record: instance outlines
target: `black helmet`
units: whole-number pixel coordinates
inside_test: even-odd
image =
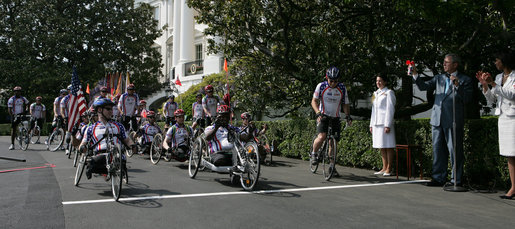
[[[335,80],[339,78],[340,76],[339,70],[338,68],[333,66],[334,67],[330,67],[326,72],[326,77],[327,77],[332,80]]]
[[[96,108],[94,109],[101,108],[108,106],[112,106],[111,107],[115,105],[110,99],[104,98],[100,98],[102,99],[98,99],[93,103],[93,107]]]

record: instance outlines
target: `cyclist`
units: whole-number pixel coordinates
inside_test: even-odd
[[[242,120],[242,125],[240,128],[240,130],[242,141],[247,142],[252,141],[254,138],[264,134],[268,128],[266,124],[263,124],[262,128],[259,132],[258,130],[252,121],[252,117],[250,113],[246,112],[245,112],[240,115],[240,116]]]
[[[29,109],[31,116],[29,135],[30,135],[32,131],[35,126],[36,121],[41,131],[42,130],[42,126],[44,121],[46,117],[46,108],[44,104],[42,104],[42,99],[41,95],[36,97],[36,102],[31,104]],[[37,144],[39,143],[39,139],[36,143]],[[35,133],[38,134],[40,133]]]
[[[52,129],[57,127],[58,125],[59,120],[61,120],[62,122],[63,117],[61,113],[60,105],[61,101],[68,93],[69,92],[65,89],[61,89],[58,97],[55,98],[53,105],[54,117],[52,125]]]
[[[135,88],[134,84],[129,84],[127,87],[127,92],[121,95],[119,101],[118,106],[124,127],[128,130],[132,128],[134,131],[138,130],[138,127],[136,117],[139,104],[139,96],[135,92]],[[131,120],[132,122],[132,126],[129,126]]]
[[[317,152],[326,138],[329,126],[332,128],[336,141],[339,141],[341,128],[340,117],[340,111],[342,108],[346,116],[347,123],[350,125],[352,121],[350,115],[350,111],[348,95],[345,85],[340,82],[338,82],[340,75],[339,69],[335,67],[330,67],[326,72],[326,78],[328,80],[318,84],[314,92],[311,105],[317,116],[317,127],[318,137],[314,140],[313,147],[313,151],[310,155],[311,161],[312,164],[316,164],[315,152]],[[329,168],[334,170],[334,175],[339,175],[334,168]],[[331,163],[335,163],[332,160]]]
[[[146,107],[147,103],[146,100],[140,100],[139,104],[140,104],[138,108],[137,115],[138,124],[140,125],[144,125],[146,121],[147,115],[149,111]]]
[[[127,145],[131,146],[135,153],[136,151],[136,146],[126,134],[124,127],[120,123],[109,120],[112,118],[112,111],[114,104],[110,99],[99,99],[94,102],[93,106],[97,114],[98,120],[100,120],[88,127],[85,135],[79,147],[81,153],[86,153],[89,144],[93,145],[97,144],[93,149],[93,155],[86,171],[86,176],[90,180],[93,172],[104,173],[106,172],[105,164],[106,166],[107,145],[107,141],[103,138],[107,128],[110,134],[116,135],[114,143],[121,146],[121,141]],[[123,153],[122,156],[122,164],[125,168],[126,160]]]
[[[192,138],[193,133],[193,129],[189,126],[184,123],[184,118],[185,112],[181,109],[177,109],[174,113],[175,118],[177,122],[167,131],[165,139],[163,142],[163,148],[169,152],[174,154],[176,160],[183,162],[186,160],[190,151],[189,147],[189,143]],[[172,151],[176,148],[175,152]]]
[[[67,130],[68,124],[68,113],[69,107],[68,107],[71,94],[69,94],[72,88],[72,87],[71,83],[67,88],[67,90],[68,94],[61,99],[60,106],[61,114],[63,117],[64,118],[63,125],[66,128],[63,128],[65,134],[66,144],[67,144],[66,149],[68,150],[71,139],[71,132],[70,134]],[[70,151],[66,150],[66,153],[64,154],[68,155]]]
[[[234,150],[234,143],[235,139],[234,134],[239,132],[239,129],[229,124],[230,118],[230,108],[226,105],[220,105],[217,109],[217,115],[213,125],[206,127],[205,131],[206,137],[210,151],[211,155],[211,160],[215,166],[233,165],[231,171],[236,174],[241,172],[237,166],[237,154]]]
[[[108,98],[109,90],[106,86],[102,86],[100,90],[100,94],[95,100],[101,99],[104,98]]]
[[[19,115],[23,115],[26,112],[29,102],[25,97],[21,96],[22,90],[23,89],[19,86],[17,86],[13,88],[14,94],[8,101],[8,112],[11,117],[11,146],[10,144],[9,150],[13,150],[14,148],[14,142],[16,134],[16,129],[18,125],[22,121],[20,117],[16,117]]]
[[[112,99],[114,100],[112,100],[115,105],[115,109],[113,109],[113,115],[112,119],[115,121],[119,122],[120,118],[120,111],[121,110],[117,109],[118,105],[118,102],[120,98],[120,95],[117,95],[117,96]]]
[[[92,106],[89,110],[84,113],[81,117],[82,122],[80,123],[79,128],[74,137],[73,145],[78,148],[82,140],[86,133],[87,128],[98,121],[97,114],[94,108]]]
[[[205,117],[203,108],[202,103],[202,94],[200,93],[199,92],[196,96],[196,103],[195,101],[192,105],[192,109],[193,123],[192,128],[195,129],[197,125],[201,125],[199,126],[203,128],[205,127]]]
[[[213,85],[206,85],[204,89],[206,93],[206,95],[202,100],[202,104],[204,112],[206,119],[206,125],[211,125],[214,120],[215,116],[216,118],[217,107],[221,101],[219,97],[216,95],[214,95]]]
[[[170,126],[175,124],[174,112],[178,109],[178,104],[174,101],[175,97],[174,95],[170,95],[169,97],[168,95],[168,100],[163,106],[163,114],[165,118],[165,130],[169,130],[168,129]]]
[[[159,133],[162,133],[160,128],[156,122],[156,116],[154,111],[149,111],[146,116],[148,121],[145,125],[140,128],[141,135],[140,142],[141,140],[140,145],[142,146],[141,151],[137,154],[142,154],[149,150],[152,142],[155,135]]]

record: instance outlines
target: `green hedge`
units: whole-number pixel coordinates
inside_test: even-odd
[[[464,169],[464,180],[471,185],[483,188],[497,185],[497,187],[509,187],[509,177],[506,158],[499,156],[497,125],[497,117],[488,117],[476,120],[467,120],[465,125],[464,148],[466,159]],[[342,136],[338,146],[338,163],[342,165],[370,169],[381,168],[382,164],[380,154],[377,150],[372,148],[372,137],[369,131],[369,121],[354,121],[352,125],[342,132]],[[294,120],[266,122],[269,126],[267,137],[276,142],[278,153],[283,156],[307,160],[314,135],[316,131],[314,120],[298,119]],[[422,163],[424,177],[430,177],[432,165],[432,145],[431,126],[427,118],[407,121],[396,121],[396,136],[397,144],[408,144],[419,145],[420,149],[413,153],[413,173],[417,178]],[[399,151],[399,174],[406,174],[406,151]],[[418,159],[422,152],[422,162]]]

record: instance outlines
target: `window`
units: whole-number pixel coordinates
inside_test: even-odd
[[[160,15],[160,8],[157,6],[158,7],[154,7],[154,20],[158,21],[157,22],[157,28],[159,31],[160,27],[160,21],[159,23]]]
[[[198,61],[199,60],[203,60],[203,49],[202,44],[199,44],[195,45],[196,60]]]

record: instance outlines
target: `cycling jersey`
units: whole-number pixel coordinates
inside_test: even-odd
[[[127,138],[127,136],[125,132],[125,128],[119,122],[110,121],[106,124],[99,121],[88,127],[86,134],[84,139],[83,137],[82,143],[89,143],[93,145],[100,141],[93,150],[96,152],[108,149],[107,148],[106,139],[101,139],[103,138],[107,128],[109,128],[109,133],[115,135],[119,134],[121,139],[114,137],[115,143],[121,145],[121,141]]]
[[[12,108],[12,114],[15,115],[23,113],[25,108],[25,105],[29,103],[29,102],[25,97],[21,96],[12,96],[8,101],[8,108]]]
[[[79,128],[79,132],[78,130],[75,136],[76,139],[80,141],[82,141],[83,138],[87,130],[92,124],[90,123],[91,124],[80,123]]]
[[[347,92],[346,88],[343,83],[338,83],[335,88],[331,88],[326,80],[325,82],[319,83],[314,91],[313,98],[319,99],[320,102],[319,109],[322,114],[332,117],[340,117],[341,106],[349,103]]]
[[[127,94],[129,93],[125,93],[123,94],[122,94],[119,100],[118,106],[122,112],[121,111],[121,115],[133,117],[136,113],[137,106],[139,106],[139,97],[135,92],[131,95]]]
[[[43,114],[46,110],[46,108],[44,104],[40,104],[34,103],[30,106],[31,115],[32,113],[31,117],[38,119],[39,119],[43,118]]]
[[[252,127],[248,125],[246,126],[242,126],[238,129],[240,130],[240,134],[247,134],[247,135],[251,134],[253,136],[257,136],[258,134],[258,130],[253,125]],[[252,137],[251,141],[253,139]]]
[[[53,104],[54,104],[56,109],[56,113],[55,116],[59,116],[62,115],[61,112],[60,107],[60,103],[62,99],[65,96],[60,96],[56,97]]]
[[[65,96],[61,99],[60,104],[60,108],[64,108],[64,113],[60,115],[62,115],[64,117],[68,117],[68,105],[70,97],[69,93],[68,95]]]
[[[179,124],[174,124],[167,132],[165,137],[171,141],[171,147],[186,146],[188,146],[187,141],[192,135],[193,131],[192,128],[186,125],[180,127]]]
[[[152,142],[155,135],[162,132],[161,131],[161,130],[157,124],[151,125],[150,123],[146,123],[140,130],[142,131],[142,143],[145,144],[150,143]]]
[[[210,140],[208,144],[210,151],[210,153],[213,154],[219,152],[226,152],[231,151],[234,146],[234,143],[229,141],[228,134],[229,136],[229,130],[237,132],[239,132],[239,129],[229,124],[228,128],[223,127],[219,127],[215,134],[215,135],[211,141]],[[205,132],[214,131],[212,130],[216,127],[213,125],[206,127]]]
[[[174,113],[178,108],[178,104],[175,102],[171,102],[169,101],[165,103],[163,107],[163,111],[165,115],[165,117],[174,117]]]
[[[200,119],[204,117],[204,112],[203,107],[201,103],[196,102],[192,104],[193,118],[196,119]]]
[[[218,104],[219,106],[220,99],[218,96],[214,96],[210,97],[206,96],[202,99],[202,106],[214,117],[215,116],[217,112],[216,111]],[[205,115],[208,116],[208,114]]]

